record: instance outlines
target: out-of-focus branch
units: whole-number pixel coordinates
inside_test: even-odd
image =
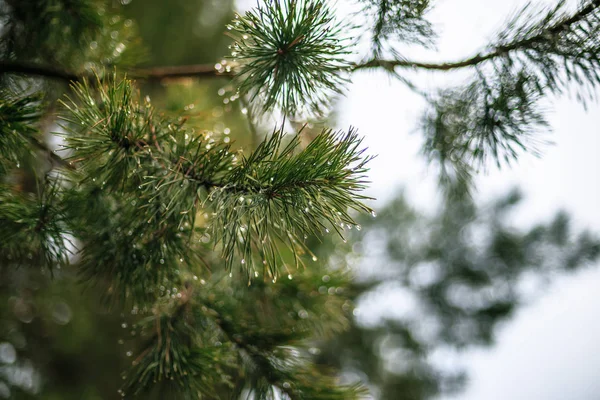
[[[51,66],[25,62],[0,61],[0,74],[16,74],[37,76],[66,81],[76,81],[81,79],[81,77],[74,73],[58,68],[57,68]]]
[[[217,77],[221,76],[226,77],[234,75],[230,72],[220,72],[215,69],[213,65],[203,64],[196,64],[198,65],[173,66],[132,69],[127,71],[129,76],[136,79],[155,80],[197,77],[198,78]],[[63,69],[41,64],[24,62],[0,61],[0,74],[18,74],[42,77],[70,82],[80,81],[86,78],[93,78],[92,74],[79,74]]]

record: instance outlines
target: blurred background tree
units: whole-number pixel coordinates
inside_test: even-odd
[[[436,216],[423,215],[408,204],[402,193],[378,211],[378,217],[356,216],[358,226],[344,225],[347,242],[327,235],[323,241],[310,237],[307,244],[319,261],[275,284],[258,279],[248,287],[245,275],[229,283],[220,258],[208,250],[212,237],[203,230],[194,265],[178,287],[162,286],[158,305],[107,308],[97,301],[113,288],[102,283],[81,286],[81,266],[91,261],[66,254],[55,254],[56,258],[72,258],[71,265],[49,269],[36,268],[48,261],[25,236],[14,238],[18,229],[5,224],[0,238],[6,243],[21,241],[19,253],[0,252],[0,398],[113,399],[147,388],[142,398],[185,398],[177,385],[169,385],[169,373],[152,373],[154,366],[127,372],[156,350],[160,357],[169,345],[159,336],[157,350],[151,348],[153,327],[180,333],[184,344],[191,326],[201,326],[205,333],[201,339],[214,353],[200,353],[192,367],[209,381],[178,376],[178,384],[216,398],[260,398],[283,395],[294,377],[309,386],[316,382],[315,371],[336,371],[344,384],[367,384],[372,397],[380,399],[427,399],[463,388],[466,372],[441,369],[430,360],[437,351],[493,344],[495,326],[509,318],[528,295],[519,285],[525,275],[549,281],[557,272],[577,270],[599,259],[600,241],[590,233],[571,230],[567,214],[523,232],[507,223],[510,212],[520,204],[521,196],[515,191],[489,205],[476,205],[466,189],[477,165],[490,158],[502,161],[515,156],[544,121],[531,102],[539,97],[535,85],[558,91],[560,86],[542,71],[550,62],[540,62],[544,83],[524,69],[516,73],[510,67],[511,57],[501,52],[511,40],[533,46],[524,53],[587,50],[593,72],[598,53],[582,42],[576,49],[547,39],[534,24],[521,28],[516,36],[504,35],[488,52],[464,63],[493,62],[476,70],[480,80],[456,91],[442,91],[421,121],[426,134],[425,154],[440,165],[444,200]],[[56,124],[57,100],[70,90],[64,79],[23,78],[37,65],[54,66],[50,75],[83,74],[105,67],[141,75],[155,67],[209,64],[225,71],[231,39],[224,34],[226,24],[234,18],[233,1],[198,0],[94,1],[0,1],[0,72],[3,107],[18,93],[31,97],[18,104],[19,118],[2,122],[1,133],[8,138],[13,130],[33,126],[42,133],[29,141],[37,148],[48,145],[60,151],[51,153],[0,154],[12,163],[2,164],[1,222],[12,221],[14,197],[51,192],[54,167],[62,165],[60,142],[48,132],[63,129]],[[213,135],[236,149],[252,149],[273,128],[246,118],[259,110],[240,102],[229,77],[211,73],[140,80],[140,90],[166,118],[185,120],[188,128]],[[429,46],[436,35],[424,16],[431,5],[428,1],[364,1],[362,7],[373,21],[371,56],[360,68],[382,68],[399,77],[396,67],[410,66],[393,47],[394,40]],[[90,185],[63,208],[52,210],[59,226],[65,219],[85,219],[90,224],[77,238],[95,240],[97,232],[118,233],[120,220],[86,219],[111,208],[100,197],[101,185]],[[202,291],[205,284],[208,289],[198,296],[193,325],[168,303]],[[368,314],[392,292],[404,301],[382,319],[368,319]],[[285,351],[295,351],[316,362],[318,369],[306,371],[290,364]],[[355,391],[334,392],[301,398],[348,398]],[[319,123],[303,128],[304,142],[318,136]],[[563,23],[552,25],[550,17],[545,27],[558,36]],[[586,35],[593,36],[598,22],[586,22]],[[598,2],[586,2],[582,8],[592,7],[591,15],[598,15]],[[293,265],[293,255],[282,246],[283,259]],[[474,132],[472,141],[455,134],[466,130]],[[454,69],[457,65],[430,65],[426,69]],[[228,316],[210,320],[202,313]],[[282,343],[296,348],[272,350]],[[234,356],[233,347],[243,350],[239,359]],[[472,101],[482,107],[471,114]],[[78,201],[91,203],[79,210]],[[106,250],[99,245],[98,257]]]

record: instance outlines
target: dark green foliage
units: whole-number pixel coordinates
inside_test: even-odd
[[[122,390],[123,396],[140,394],[150,391],[158,384],[161,388],[161,394],[184,399],[216,398],[215,387],[228,382],[226,373],[222,370],[222,366],[235,368],[234,360],[228,360],[227,349],[221,345],[217,346],[202,341],[202,320],[196,321],[190,311],[189,293],[184,290],[183,294],[186,298],[177,305],[175,310],[159,311],[157,315],[143,319],[138,325],[144,338],[141,349],[132,362],[132,367]]]
[[[161,289],[162,300],[157,302],[151,316],[143,319],[138,323],[142,336],[141,346],[132,356],[133,363],[124,388],[125,393],[151,393],[174,396],[196,396],[200,392],[204,398],[223,398],[225,392],[234,398],[245,392],[253,393],[259,398],[273,398],[274,393],[285,393],[291,399],[354,399],[364,391],[357,386],[337,387],[335,376],[323,369],[315,369],[306,339],[316,337],[327,338],[344,330],[348,323],[344,310],[350,310],[350,304],[340,288],[330,293],[318,289],[323,283],[322,271],[311,269],[292,278],[283,280],[277,284],[258,280],[248,287],[242,282],[216,275],[210,282],[194,277],[184,283],[183,288]],[[329,272],[325,279],[334,289],[344,287],[348,283],[346,274]]]
[[[581,3],[577,11],[569,12],[565,1],[561,1],[554,7],[546,9],[529,4],[517,12],[515,16],[498,35],[497,39],[476,56],[459,63],[440,65],[438,69],[452,69],[460,67],[474,66],[477,72],[470,83],[460,88],[443,90],[431,101],[431,108],[422,119],[426,138],[424,151],[430,159],[439,162],[442,167],[443,179],[450,177],[466,180],[478,166],[485,166],[488,159],[499,165],[517,158],[518,153],[527,151],[539,154],[537,144],[543,142],[539,137],[548,129],[540,101],[544,95],[557,94],[569,90],[569,83],[574,82],[578,85],[577,96],[581,101],[594,96],[594,90],[599,82],[600,58],[600,2],[589,0]]]
[[[585,85],[595,87],[600,81],[598,69],[600,65],[600,3],[596,0],[583,0],[575,11],[567,11],[566,0],[561,0],[553,7],[546,9],[529,4],[516,13],[515,17],[507,23],[507,28],[499,33],[497,39],[489,47],[489,54],[495,54],[492,60],[496,70],[500,70],[500,65],[517,69],[526,68],[538,77],[536,84],[540,92],[563,92],[568,82],[573,81],[583,86],[582,90],[591,89]],[[593,92],[589,92],[593,97]]]
[[[463,88],[451,89],[440,92],[439,98],[431,104],[431,109],[426,112],[422,118],[422,126],[426,139],[423,151],[428,158],[440,164],[442,179],[451,181],[469,181],[474,171],[481,167],[485,168],[489,161],[494,161],[499,167],[504,163],[509,164],[525,152],[539,154],[539,138],[548,127],[539,103],[540,94],[535,87],[536,77],[520,72],[518,79],[509,75],[502,75],[489,82],[483,77]]]
[[[116,11],[114,2],[102,0],[53,0],[49,1],[29,0],[3,0],[0,4],[0,18],[6,22],[0,40],[0,57],[4,60],[35,61],[54,66],[61,65],[69,69],[74,69],[79,72],[103,65],[129,65],[144,52],[135,38],[136,28],[131,20],[124,20]]]
[[[100,186],[91,185],[72,189],[66,201],[70,219],[76,227],[74,231],[75,236],[83,243],[78,260],[78,276],[89,285],[102,287],[102,299],[112,303],[145,304],[154,301],[161,285],[169,283],[179,284],[179,268],[184,269],[199,260],[189,240],[190,232],[189,225],[179,228],[178,220],[170,217],[161,220],[162,224],[157,226],[156,219],[151,216],[154,210],[149,210],[150,217],[147,221],[140,211],[147,198],[133,195],[106,195]],[[132,214],[138,214],[141,218],[131,218]]]
[[[251,104],[261,104],[262,112],[269,111],[277,106],[287,115],[291,117],[302,116],[306,114],[320,115],[327,111],[333,93],[341,93],[345,79],[342,72],[350,66],[344,58],[348,53],[349,42],[344,39],[349,34],[341,24],[335,21],[333,11],[322,0],[287,0],[281,1],[267,0],[264,5],[259,4],[255,9],[236,19],[229,28],[235,41],[232,47],[231,57],[239,63],[239,71],[237,75],[239,93],[250,95],[249,100]]]
[[[115,76],[106,86],[97,80],[100,89],[98,96],[90,90],[89,83],[85,81],[74,86],[74,92],[80,102],[68,101],[63,103],[71,115],[64,116],[64,121],[71,124],[65,124],[64,128],[68,132],[65,136],[67,144],[64,148],[72,151],[71,162],[81,166],[86,173],[94,180],[98,180],[112,189],[120,189],[141,161],[139,159],[144,150],[148,152],[149,146],[145,140],[151,140],[154,127],[150,121],[152,109],[137,102],[134,98],[133,88],[130,81],[124,80],[118,81]]]
[[[15,267],[24,266],[45,267],[52,270],[55,265],[67,265],[73,245],[69,243],[70,232],[65,212],[56,201],[61,195],[60,181],[48,181],[38,185],[38,193],[21,193],[14,187],[7,185],[0,185],[0,224],[3,228],[0,232],[0,259],[2,263],[1,267],[8,265]]]
[[[394,52],[394,44],[399,43],[418,44],[427,46],[432,44],[435,37],[436,36],[430,22],[425,18],[426,14],[431,8],[431,0],[360,0],[364,5],[364,11],[374,19],[372,35],[373,49],[374,53],[378,56],[390,49]]]
[[[0,89],[0,177],[16,167],[18,168],[23,160],[31,151],[30,146],[32,141],[36,140],[37,129],[35,127],[39,120],[41,115],[41,108],[39,95],[16,95],[12,90],[6,89]]]

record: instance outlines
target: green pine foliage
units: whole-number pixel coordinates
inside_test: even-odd
[[[574,89],[580,102],[595,97],[595,89],[600,81],[599,72],[600,43],[598,33],[600,26],[600,3],[596,1],[583,1],[576,11],[568,11],[566,1],[559,1],[555,7],[545,8],[529,3],[515,14],[506,24],[506,28],[500,31],[490,45],[475,56],[459,63],[437,66],[446,69],[469,67],[475,70],[472,81],[463,87],[440,91],[431,102],[431,107],[424,115],[423,126],[426,137],[424,152],[441,164],[443,177],[467,179],[490,159],[499,166],[517,159],[518,154],[527,151],[535,154],[539,152],[540,133],[547,130],[544,107],[539,102],[548,94],[560,94]]]
[[[332,8],[322,1],[288,0],[281,1],[269,0],[242,16],[237,16],[234,22],[228,26],[235,41],[232,45],[231,58],[239,63],[239,71],[236,75],[238,90],[243,94],[249,94],[250,104],[262,105],[262,112],[269,111],[276,106],[292,118],[308,114],[321,115],[326,112],[331,100],[331,94],[341,93],[346,80],[343,75],[349,65],[345,58],[349,53],[348,26],[337,22]]]
[[[232,39],[230,56],[209,66],[141,68],[145,59],[135,22],[123,16],[118,2],[100,0],[0,1],[0,295],[11,300],[15,316],[1,314],[0,340],[16,344],[21,324],[29,323],[34,307],[23,300],[29,284],[52,274],[57,285],[77,285],[115,313],[122,313],[122,327],[133,326],[120,395],[153,398],[360,399],[368,394],[362,382],[344,380],[338,370],[319,364],[314,344],[336,338],[352,325],[353,297],[357,288],[344,262],[335,268],[318,261],[314,247],[328,234],[344,241],[350,229],[360,230],[357,219],[376,215],[364,202],[369,160],[357,130],[336,131],[326,127],[314,134],[308,126],[295,132],[288,125],[302,125],[309,117],[323,122],[336,96],[344,92],[353,72],[380,67],[422,93],[402,72],[404,68],[445,72],[463,68],[473,70],[473,79],[464,86],[424,94],[431,104],[421,121],[425,136],[423,153],[442,167],[443,186],[465,194],[474,173],[491,162],[502,164],[539,149],[540,134],[547,126],[541,99],[577,88],[582,99],[591,97],[598,83],[600,52],[600,0],[585,0],[573,11],[563,1],[542,12],[529,6],[517,12],[489,45],[477,55],[459,62],[434,64],[411,61],[400,55],[399,44],[431,46],[437,33],[425,17],[436,3],[424,0],[361,0],[372,44],[365,62],[358,62],[352,23],[340,22],[333,6],[323,0],[265,0],[221,29]],[[222,83],[220,106],[206,112],[187,105],[183,113],[153,104],[149,96],[157,89],[143,81],[158,80],[166,86],[183,77],[183,87],[195,88],[192,78],[210,78]],[[488,250],[512,267],[539,262],[528,258],[528,249],[551,242],[561,248],[569,245],[560,219],[550,228],[541,228],[524,238],[525,246],[507,233]],[[223,128],[239,103],[255,146],[238,146]],[[598,256],[597,244],[592,237],[581,237],[563,262],[570,269]],[[499,271],[480,272],[480,264],[458,271],[465,264],[448,263],[448,273],[463,273],[477,285]],[[513,310],[501,302],[481,311],[483,316],[504,317]],[[12,380],[12,389],[32,393],[34,388]],[[261,133],[267,114],[276,120],[262,138]],[[439,303],[434,315],[442,318],[449,310]],[[449,322],[443,339],[456,342]],[[65,321],[62,304],[51,318]],[[479,341],[489,340],[492,330],[481,330]],[[442,220],[465,213],[457,208]],[[466,246],[435,237],[441,244]],[[437,255],[450,251],[445,247],[431,250]]]
[[[12,89],[2,89],[0,93],[0,173],[5,174],[16,166],[20,166],[20,160],[26,158],[30,150],[31,142],[36,140],[36,131],[35,126],[39,120],[42,111],[41,108],[39,95],[17,95]]]

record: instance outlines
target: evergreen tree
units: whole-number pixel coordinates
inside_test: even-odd
[[[322,123],[355,71],[380,67],[425,96],[431,104],[421,120],[425,137],[424,155],[440,165],[440,183],[452,199],[466,200],[474,172],[492,161],[500,165],[516,158],[523,151],[537,152],[538,132],[546,123],[539,99],[574,88],[583,102],[590,97],[599,81],[600,45],[600,0],[584,0],[573,10],[562,0],[553,8],[524,7],[483,51],[457,62],[435,64],[408,60],[400,54],[398,44],[432,45],[436,34],[426,15],[434,4],[426,0],[360,0],[362,15],[368,16],[368,23],[350,27],[324,0],[265,0],[224,27],[230,39],[230,56],[211,64],[140,67],[145,59],[155,62],[143,48],[135,22],[124,17],[118,2],[99,0],[0,0],[0,291],[10,306],[0,313],[0,361],[13,367],[4,370],[0,393],[36,394],[35,371],[53,371],[16,360],[36,357],[36,348],[27,348],[22,338],[50,329],[43,319],[29,326],[37,312],[59,324],[69,322],[71,310],[62,301],[36,302],[33,288],[47,285],[69,297],[83,288],[97,301],[123,315],[119,325],[131,332],[125,345],[128,363],[119,392],[123,397],[162,398],[235,398],[348,399],[364,397],[366,388],[358,382],[345,382],[317,356],[314,345],[337,336],[351,325],[354,288],[348,268],[333,268],[317,261],[313,244],[330,233],[345,238],[361,213],[375,216],[362,193],[370,157],[361,146],[360,136],[352,129],[341,133],[324,128],[315,133],[305,121]],[[156,81],[167,85],[178,78],[217,79],[224,107],[203,109],[193,103],[157,107],[151,101],[152,87],[135,84]],[[450,71],[467,68],[474,73],[471,83],[430,94],[415,86],[404,70]],[[527,258],[529,248],[550,242],[562,249],[570,245],[563,236],[542,230],[526,244],[499,243],[500,258],[509,265],[539,265],[542,261]],[[481,259],[447,263],[447,274],[465,273],[474,290],[503,275]],[[501,298],[464,323],[475,326],[471,341],[488,340],[494,322],[512,310]],[[597,242],[583,237],[564,265],[572,268],[598,256]],[[234,101],[248,124],[245,151],[229,139],[230,126],[243,126],[239,117],[227,113]],[[449,307],[461,308],[439,294],[447,288],[432,285],[424,292],[432,299],[433,315],[442,318]],[[368,55],[357,55],[352,38],[363,30],[373,37]],[[450,207],[442,217],[455,230],[464,210]],[[441,333],[445,340],[461,345],[463,337],[450,329]],[[260,141],[267,115],[278,121]],[[106,321],[114,326],[114,319],[103,314],[91,326]],[[433,248],[433,254],[444,254],[445,248]],[[208,34],[206,41],[224,40]],[[183,55],[177,65],[189,62]]]
[[[446,352],[493,344],[495,327],[512,316],[517,309],[542,295],[554,276],[564,273],[571,273],[598,261],[600,254],[600,239],[589,231],[577,232],[573,228],[568,215],[560,211],[552,220],[525,230],[514,227],[506,218],[518,208],[522,200],[521,194],[515,190],[489,204],[477,206],[472,200],[450,196],[436,215],[429,217],[421,214],[409,205],[401,193],[381,210],[377,219],[361,218],[362,230],[353,232],[349,241],[355,250],[326,245],[320,248],[320,257],[327,259],[347,258],[359,274],[351,286],[350,295],[357,306],[355,318],[347,331],[333,340],[320,344],[319,362],[366,376],[375,398],[417,400],[434,398],[438,395],[456,392],[464,387],[469,371],[447,370],[432,362],[433,355],[441,350]],[[396,293],[407,304],[399,304],[397,310],[386,313],[379,319],[364,318],[372,312],[368,309],[391,293]],[[529,289],[522,284],[524,276],[529,278]]]

